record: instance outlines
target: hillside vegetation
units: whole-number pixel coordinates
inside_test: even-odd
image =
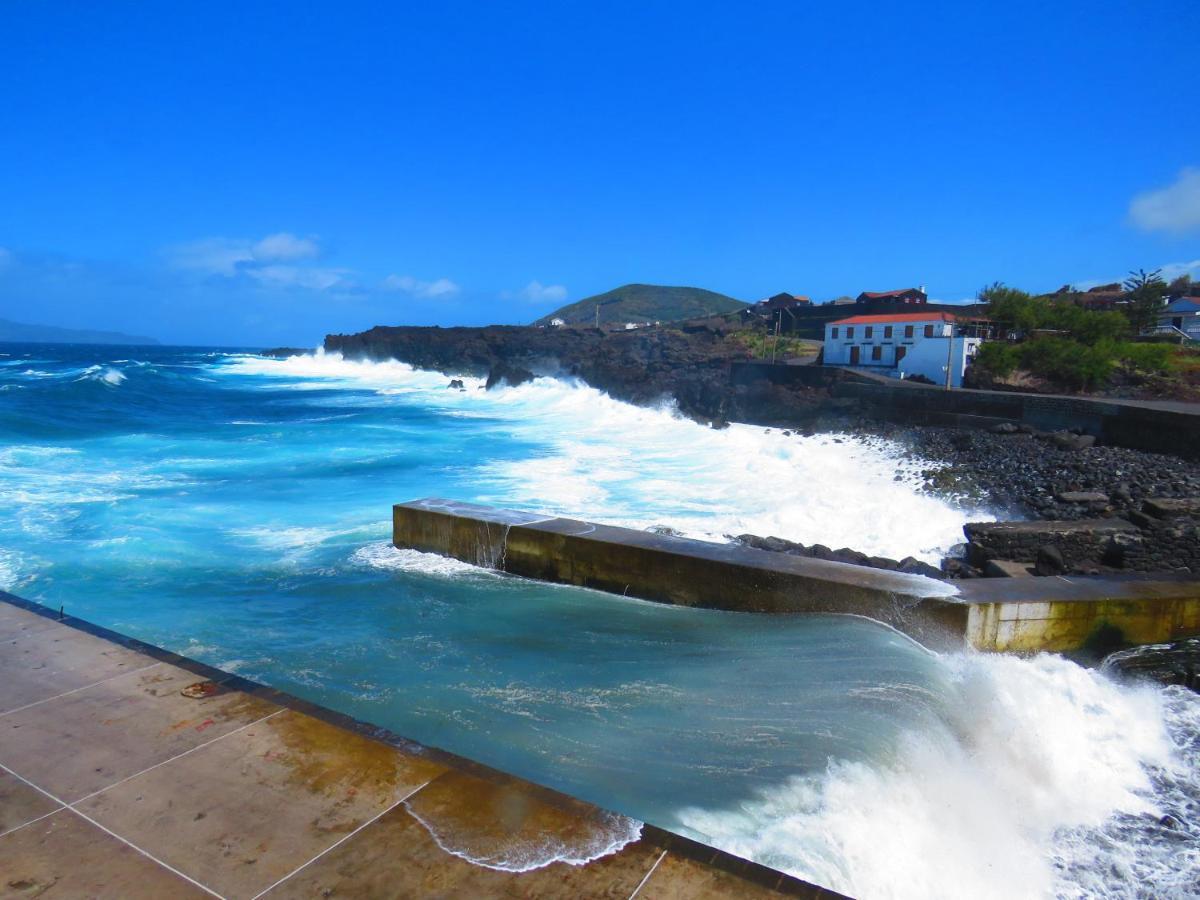
[[[601,324],[614,324],[654,322],[667,322],[718,315],[736,311],[749,305],[730,297],[701,288],[630,284],[565,306],[537,320],[534,324],[544,325],[559,317],[568,325],[587,325],[596,323],[596,308],[599,307],[599,320]]]
[[[1062,300],[1062,295],[1035,295],[997,283],[981,291],[980,298],[988,303],[986,317],[1019,337],[1014,341],[988,341],[981,345],[967,378],[972,387],[1020,386],[1027,389],[1041,385],[1046,389],[1075,392],[1111,391],[1150,395],[1160,393],[1189,400],[1196,391],[1190,377],[1192,353],[1169,344],[1136,342],[1140,331],[1155,321],[1168,285],[1142,272],[1125,283],[1127,303],[1122,311],[1092,311]]]

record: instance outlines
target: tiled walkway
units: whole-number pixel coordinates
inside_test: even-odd
[[[519,874],[472,863],[444,847],[475,859],[510,859],[519,848],[587,845],[610,815],[593,806],[414,743],[373,740],[365,727],[294,698],[70,619],[47,618],[0,593],[0,897],[508,897],[829,897],[837,895],[648,826],[639,840],[583,866],[557,862]],[[197,699],[180,692],[205,681],[214,683]]]

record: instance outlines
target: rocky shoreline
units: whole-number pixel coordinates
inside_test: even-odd
[[[731,338],[737,327],[721,318],[624,332],[591,328],[547,328],[492,326],[482,328],[378,327],[356,335],[328,335],[324,349],[352,358],[395,359],[422,368],[486,378],[487,386],[518,384],[540,375],[576,378],[621,400],[643,405],[672,400],[682,414],[717,428],[734,421],[785,427],[801,434],[834,431],[895,441],[915,457],[938,462],[927,471],[924,491],[993,510],[998,518],[1076,524],[1076,529],[1046,531],[1040,544],[1036,528],[1017,536],[969,534],[939,569],[912,558],[894,560],[818,545],[806,546],[771,536],[740,535],[732,538],[761,549],[948,578],[996,575],[1091,573],[1117,571],[1200,573],[1200,508],[1175,510],[1168,516],[1147,512],[1147,501],[1200,497],[1200,463],[1127,448],[1096,446],[1093,436],[1071,432],[1046,433],[1007,423],[985,430],[932,426],[894,425],[864,416],[857,403],[836,397],[818,382],[804,385],[731,385],[730,364],[750,358],[744,347]],[[1129,523],[1114,530],[1102,524],[1107,522]]]

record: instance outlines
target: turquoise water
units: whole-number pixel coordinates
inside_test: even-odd
[[[1184,858],[1147,831],[1155,810],[1187,806],[1196,793],[1181,762],[1200,716],[1184,694],[1123,688],[1052,656],[1029,661],[931,654],[886,627],[864,619],[830,616],[771,617],[681,609],[504,577],[436,557],[392,549],[388,543],[390,504],[422,496],[445,496],[643,527],[658,524],[711,540],[744,530],[898,556],[936,557],[959,538],[963,521],[982,515],[917,492],[922,467],[890,445],[831,435],[800,439],[741,425],[718,433],[659,410],[630,408],[582,386],[547,380],[496,392],[447,390],[447,377],[394,364],[359,364],[318,356],[279,361],[223,350],[0,345],[0,587],[272,685],[398,732],[856,894],[973,896],[1115,892],[1088,854],[1104,842],[1106,867],[1169,886]],[[974,835],[983,832],[1016,861],[997,883]]]

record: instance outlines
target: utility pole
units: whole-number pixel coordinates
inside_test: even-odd
[[[600,306],[598,303],[595,307],[595,326],[598,330],[600,326]]]
[[[950,391],[952,384],[952,366],[954,335],[954,322],[950,321],[949,328],[948,351],[947,356],[945,389]]]
[[[776,354],[781,326],[782,313],[782,309],[777,311],[777,319],[773,344],[772,346],[771,359],[773,365],[776,361]]]

